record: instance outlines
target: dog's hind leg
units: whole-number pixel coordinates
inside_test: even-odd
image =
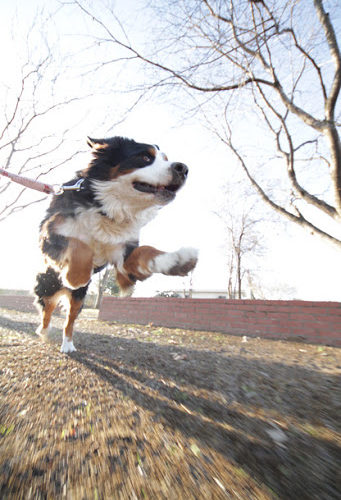
[[[72,339],[74,323],[82,307],[85,296],[91,279],[93,268],[93,252],[88,245],[77,239],[73,238],[69,238],[69,242],[68,247],[63,258],[63,263],[61,267],[61,273],[64,284],[69,288],[69,300],[67,316],[63,332],[63,340],[61,348],[61,352],[66,353],[74,352],[76,350]]]
[[[78,315],[82,308],[85,296],[87,291],[88,285],[87,285],[76,290],[72,290],[69,295],[69,304],[67,316],[66,321],[64,325],[63,336],[63,340],[61,348],[61,352],[66,353],[77,351],[73,343],[73,329],[74,323]]]
[[[47,235],[45,233],[41,238],[41,247],[43,255],[51,262],[53,268],[58,270],[59,276],[62,280],[64,286],[71,289],[78,289],[88,284],[91,278],[93,267],[93,252],[87,244],[77,238],[71,237],[65,237],[50,231]]]
[[[47,333],[52,314],[60,299],[63,288],[62,282],[58,274],[54,269],[49,267],[44,273],[39,273],[36,278],[36,284],[34,291],[36,295],[36,299],[35,303],[41,314],[41,322],[36,332],[39,335],[43,335]]]
[[[37,334],[41,336],[47,334],[52,315],[54,311],[57,304],[58,300],[54,300],[54,297],[45,297],[43,300],[44,303],[41,308],[41,322],[39,326],[36,331]]]

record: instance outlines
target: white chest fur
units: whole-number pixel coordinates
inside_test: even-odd
[[[80,211],[73,217],[69,217],[56,228],[58,234],[68,237],[76,238],[87,244],[94,251],[94,267],[100,266],[109,262],[118,266],[122,263],[125,246],[127,242],[138,241],[140,229],[154,216],[156,210],[146,210],[129,217],[123,218],[119,221],[114,220],[99,213],[98,209],[89,209]]]
[[[57,227],[57,232],[63,236],[77,238],[90,246],[94,253],[94,266],[97,267],[109,262],[118,266],[123,262],[124,247],[127,242],[138,241],[141,228],[154,218],[160,207],[156,202],[155,197],[149,194],[145,195],[136,191],[132,185],[135,173],[121,176],[112,181],[92,181],[92,187],[95,194],[95,198],[101,205],[100,209],[96,207],[87,209],[80,207],[73,217],[69,217]]]

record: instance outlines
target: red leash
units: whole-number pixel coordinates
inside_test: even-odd
[[[60,195],[66,190],[74,190],[79,191],[84,180],[84,179],[78,180],[74,185],[68,186],[52,185],[44,183],[15,174],[11,173],[4,169],[0,168],[0,174],[8,178],[12,181],[22,185],[29,188],[48,194]]]

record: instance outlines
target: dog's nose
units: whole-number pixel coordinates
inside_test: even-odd
[[[188,168],[185,164],[176,162],[171,164],[171,169],[176,173],[185,179],[187,177],[188,173]]]

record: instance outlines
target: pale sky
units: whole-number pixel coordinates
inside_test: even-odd
[[[214,139],[200,123],[194,121],[179,125],[177,116],[168,104],[149,102],[131,112],[127,120],[119,125],[112,133],[127,136],[139,141],[157,144],[173,160],[184,162],[189,166],[190,172],[187,184],[172,204],[161,210],[157,218],[142,230],[141,243],[152,245],[163,250],[176,250],[184,245],[199,248],[199,264],[193,275],[193,288],[198,289],[222,290],[226,288],[228,278],[223,245],[224,239],[221,223],[213,213],[221,196],[221,188],[229,177],[233,161],[225,148]],[[268,231],[266,252],[258,261],[258,274],[264,287],[270,290],[282,285],[296,289],[295,298],[310,300],[341,300],[339,252],[318,239],[291,225],[283,226],[270,223],[263,229]],[[37,242],[38,226],[47,206],[46,202],[23,210],[0,224],[1,244],[0,275],[0,288],[31,289],[34,283],[34,277],[40,261]],[[110,97],[111,108],[107,108],[108,99],[98,98],[96,113],[92,112],[83,115],[78,127],[73,132],[73,136],[85,142],[86,135],[98,137],[105,136],[110,125],[116,121],[116,117],[97,128],[95,123],[100,123],[100,114],[107,115],[109,109],[115,110],[115,96]],[[172,278],[158,275],[137,286],[135,296],[151,296],[158,290],[181,289],[186,281],[182,278]],[[16,7],[23,26],[33,11],[32,2],[2,2],[2,26],[10,26]],[[75,170],[85,167],[90,155],[85,155],[69,165],[53,172],[46,182],[56,183],[68,180]],[[1,54],[1,67],[10,69],[16,63],[7,56],[18,49],[9,32],[4,28],[1,32],[1,45],[9,49]],[[125,107],[121,95],[117,108]],[[41,195],[32,193],[32,200]],[[0,102],[2,106],[4,95],[0,94]],[[66,109],[64,115],[66,121],[69,117]],[[57,134],[59,124],[55,123]],[[18,42],[21,37],[16,33]]]

